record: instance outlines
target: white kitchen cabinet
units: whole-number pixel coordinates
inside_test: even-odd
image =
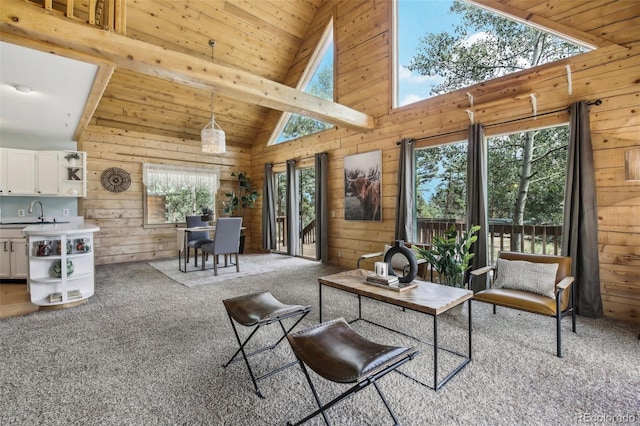
[[[29,196],[38,195],[42,196],[85,197],[87,192],[87,186],[86,153],[78,151],[37,151],[8,148],[1,148],[0,153],[0,196]],[[77,154],[78,159],[70,159],[64,158],[72,153]]]
[[[94,294],[94,254],[93,233],[99,230],[97,226],[86,223],[69,223],[65,224],[43,224],[29,225],[22,232],[28,236],[29,250],[28,283],[32,303],[42,306],[64,305],[68,307],[81,303]]]
[[[34,195],[36,192],[36,151],[13,149],[8,148],[5,153],[7,166],[6,169],[7,191],[4,195],[22,196],[23,195]]]
[[[28,275],[28,245],[26,237],[22,236],[22,229],[2,229],[0,232],[0,279],[27,279]]]
[[[59,151],[37,151],[37,160],[36,177],[37,181],[36,190],[38,195],[58,195],[59,191]]]
[[[7,148],[0,148],[0,195],[6,195],[7,191],[7,163],[6,154]]]

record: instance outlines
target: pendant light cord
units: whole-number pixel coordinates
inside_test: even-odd
[[[215,91],[213,87],[212,90],[212,118],[211,122],[212,126],[212,129],[215,128],[215,122],[214,105],[214,101]],[[212,65],[214,62],[214,52],[215,44],[216,44],[215,40],[211,39],[210,41],[209,39],[209,44],[211,47],[211,53]]]

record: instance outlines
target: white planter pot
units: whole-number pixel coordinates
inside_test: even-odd
[[[457,316],[461,314],[464,307],[468,301],[464,301],[466,302],[459,304],[445,312],[446,314],[454,316]]]

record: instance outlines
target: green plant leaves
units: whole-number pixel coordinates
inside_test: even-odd
[[[475,255],[469,251],[471,246],[477,239],[476,233],[480,230],[480,226],[473,226],[458,238],[458,233],[455,225],[452,225],[445,231],[443,236],[437,235],[433,237],[430,249],[420,247],[416,247],[416,251],[431,264],[438,273],[441,283],[452,286],[460,287],[464,286],[464,274],[469,267],[470,261]]]

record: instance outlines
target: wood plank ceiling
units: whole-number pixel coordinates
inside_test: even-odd
[[[295,63],[297,57],[309,58],[299,52],[322,0],[126,0],[125,36],[211,62],[212,51],[208,40],[215,39],[214,62],[277,82],[298,81],[289,74],[293,69],[304,69]],[[93,116],[93,123],[114,128],[182,138],[199,140],[200,131],[210,119],[213,92],[160,78],[117,67]],[[552,24],[555,30],[576,33],[592,40],[597,45],[615,44],[624,45],[638,39],[637,34],[640,29],[640,4],[635,0],[471,0],[479,4],[514,14],[525,20]],[[262,128],[269,108],[250,102],[216,94],[214,99],[216,120],[225,131],[228,145],[247,148],[253,144]],[[88,6],[94,0],[74,2],[74,18],[86,22],[89,16]],[[64,13],[68,4],[65,0],[54,0],[52,8]],[[44,0],[33,1],[45,6]]]
[[[283,82],[311,23],[321,0],[308,0],[289,2],[278,0],[248,1],[213,1],[136,0],[127,2],[126,36],[179,52],[211,60],[212,50],[208,43],[210,39],[217,41],[213,53],[215,63],[246,71],[276,82]],[[199,139],[201,129],[211,120],[212,92],[117,68],[94,115],[96,123],[112,127],[190,139]],[[216,121],[226,131],[228,144],[243,147],[250,146],[255,139],[269,110],[265,107],[216,94],[214,101]]]

